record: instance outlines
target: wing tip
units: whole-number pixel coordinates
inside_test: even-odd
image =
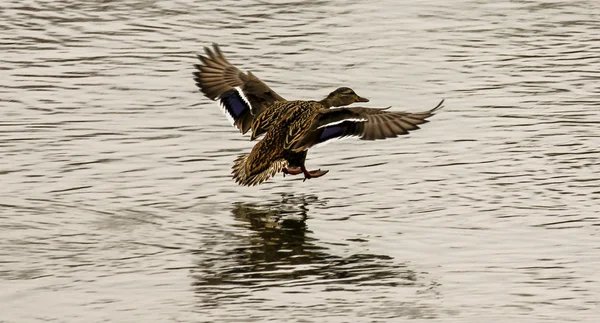
[[[213,55],[213,54],[211,50],[208,46],[204,46],[204,50],[207,56],[208,55],[210,57],[214,56]]]
[[[219,45],[217,43],[213,42],[212,44],[214,53],[215,53],[219,56],[224,57],[224,56],[221,50],[220,49]]]
[[[444,107],[445,98],[441,100],[434,108],[429,111],[431,113],[437,112],[438,111]]]

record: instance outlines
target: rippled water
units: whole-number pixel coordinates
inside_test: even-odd
[[[600,315],[600,165],[600,26],[598,1],[297,1],[54,1],[5,2],[0,10],[0,232],[0,322],[258,322],[396,322],[406,319],[447,321],[594,322]],[[282,96],[292,99],[319,99],[337,86],[347,85],[371,100],[370,106],[416,111],[432,107],[443,97],[447,106],[422,129],[405,138],[376,142],[345,141],[310,151],[307,167],[331,170],[325,177],[304,182],[299,178],[279,176],[256,188],[237,187],[229,175],[233,159],[253,145],[228,124],[216,105],[199,94],[191,77],[196,52],[217,41],[232,62],[264,79]]]

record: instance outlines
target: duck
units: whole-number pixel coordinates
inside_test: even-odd
[[[254,141],[262,137],[253,147],[250,152],[239,155],[234,161],[232,169],[233,180],[240,185],[251,186],[263,183],[278,173],[283,173],[283,176],[303,174],[304,180],[322,177],[330,170],[308,170],[305,165],[308,149],[341,139],[354,137],[363,140],[371,141],[397,137],[418,129],[443,106],[444,100],[433,108],[422,112],[412,112],[392,111],[387,108],[347,107],[355,103],[367,103],[368,99],[360,96],[351,88],[344,86],[336,89],[320,100],[286,100],[250,71],[244,72],[229,62],[217,44],[213,44],[212,48],[204,47],[205,55],[198,54],[199,63],[195,64],[194,79],[196,85],[207,98],[217,102],[232,126],[236,128],[243,134],[250,132],[250,141]]]

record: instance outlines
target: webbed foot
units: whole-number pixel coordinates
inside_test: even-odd
[[[302,173],[303,172],[301,168],[299,167],[284,167],[282,171],[284,177],[287,175],[297,175]]]
[[[321,171],[320,169],[316,170],[308,171],[305,167],[301,167],[305,177],[303,181],[305,181],[308,179],[321,177],[329,172],[329,170],[325,170]]]

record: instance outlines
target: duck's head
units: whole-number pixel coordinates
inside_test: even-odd
[[[356,102],[369,102],[369,100],[365,98],[358,96],[351,88],[345,87],[340,87],[334,91],[329,94],[325,99],[320,102],[327,107],[333,107],[346,106]]]

